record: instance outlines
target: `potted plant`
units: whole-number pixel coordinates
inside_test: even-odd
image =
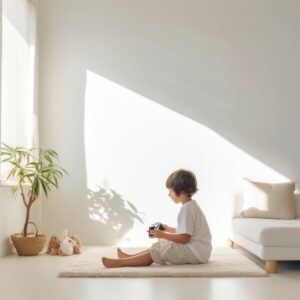
[[[30,214],[31,208],[41,194],[43,192],[47,198],[49,192],[54,188],[58,188],[58,181],[67,173],[59,164],[58,155],[54,150],[50,149],[34,148],[12,147],[6,144],[2,144],[0,148],[0,154],[2,163],[10,164],[6,176],[7,181],[13,178],[15,182],[13,189],[14,194],[19,192],[26,210],[26,214],[23,229],[21,233],[12,234],[11,239],[19,255],[37,255],[44,247],[46,240],[46,236],[43,234],[39,234],[36,224],[30,221]],[[35,233],[31,233],[27,230],[30,223],[35,227]]]

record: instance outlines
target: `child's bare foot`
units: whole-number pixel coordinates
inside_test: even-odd
[[[117,254],[119,258],[126,258],[130,257],[130,255],[125,253],[126,252],[124,252],[119,248],[117,248]]]
[[[103,265],[107,268],[114,268],[121,267],[121,264],[119,260],[117,259],[113,259],[105,257],[102,257],[102,261]]]

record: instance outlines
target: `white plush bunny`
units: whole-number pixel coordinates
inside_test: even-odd
[[[60,246],[59,250],[59,254],[63,256],[68,256],[73,254],[73,248],[76,244],[76,242],[72,239],[68,237],[68,232],[65,228],[62,233],[61,240],[62,240]]]

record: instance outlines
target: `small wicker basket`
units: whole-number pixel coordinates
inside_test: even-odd
[[[11,234],[11,239],[16,249],[19,256],[31,256],[38,255],[40,251],[41,252],[45,245],[46,239],[46,235],[40,234],[24,237],[21,233]]]

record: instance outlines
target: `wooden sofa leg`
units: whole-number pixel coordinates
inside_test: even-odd
[[[234,248],[235,246],[235,245],[234,241],[233,241],[229,239],[228,241],[228,245],[229,247]]]
[[[277,265],[277,261],[271,260],[267,260],[266,263],[266,269],[267,273],[276,273]]]

